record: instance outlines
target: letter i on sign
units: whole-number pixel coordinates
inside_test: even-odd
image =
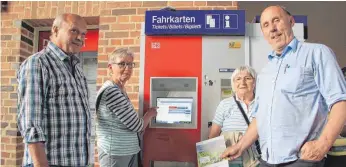
[[[225,28],[230,28],[230,16],[226,15],[225,18]]]

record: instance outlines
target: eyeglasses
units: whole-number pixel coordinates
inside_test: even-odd
[[[238,77],[234,79],[234,82],[243,82],[244,78],[246,83],[246,81],[251,81],[255,79],[252,77],[246,77],[240,78],[242,77]]]
[[[125,68],[126,66],[131,69],[135,67],[135,63],[131,62],[131,63],[120,62],[122,63],[113,63],[111,64],[115,64],[119,66],[119,68]]]

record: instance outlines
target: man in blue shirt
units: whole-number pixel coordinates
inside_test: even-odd
[[[243,138],[236,144],[226,149],[222,156],[232,159],[239,157],[248,147],[258,139],[261,147],[261,166],[314,166],[323,166],[325,156],[341,131],[346,119],[346,84],[342,73],[337,62],[333,51],[323,44],[306,43],[298,41],[294,36],[292,28],[295,22],[290,13],[282,7],[278,6],[270,6],[262,12],[260,22],[263,34],[268,43],[272,46],[273,50],[268,56],[269,62],[262,70],[258,77],[256,91],[256,96],[254,109],[255,117]],[[328,121],[327,118],[329,110],[331,112]]]

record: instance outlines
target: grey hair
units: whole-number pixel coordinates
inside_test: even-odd
[[[54,33],[53,31],[54,27],[61,28],[63,22],[65,22],[66,17],[66,13],[65,13],[58,15],[54,20],[52,26],[50,34],[50,39],[52,39]]]
[[[279,5],[276,6],[280,7],[287,15],[292,16],[290,12],[286,9],[286,7]]]
[[[273,5],[280,8],[288,15],[291,16],[293,15],[287,10],[285,6],[279,5]],[[273,6],[267,6],[266,8],[262,10],[261,15],[262,17],[262,13],[268,8]]]
[[[53,26],[60,28],[62,25],[62,23],[66,22],[68,16],[70,16],[75,17],[79,19],[84,19],[79,15],[71,13],[61,13],[63,14],[59,14],[55,19],[53,22],[52,27],[55,27]]]
[[[290,12],[286,9],[286,7],[279,5],[274,5],[277,7],[281,8],[288,16],[292,16]],[[260,17],[260,21],[261,19],[263,12],[269,7],[266,7],[266,8],[262,10]],[[260,26],[262,27],[261,23]]]
[[[130,49],[126,48],[119,48],[115,50],[109,55],[109,59],[108,64],[112,64],[115,63],[116,59],[118,58],[122,58],[126,56],[131,56],[133,59],[134,55],[134,54]]]
[[[63,22],[65,22],[65,19],[67,14],[65,13],[58,15],[53,22],[53,23],[52,27],[56,27],[60,28]]]
[[[69,13],[63,13],[61,14],[60,14],[54,19],[51,30],[51,36],[53,33],[53,29],[54,27],[61,28],[63,23],[66,23],[68,15],[69,16],[75,17],[79,19],[83,19],[80,15]]]
[[[257,74],[255,70],[251,67],[246,65],[242,66],[241,66],[235,69],[236,70],[232,73],[231,80],[232,91],[235,92],[234,81],[235,77],[241,72],[245,71],[249,73],[254,80],[254,84],[256,82]]]

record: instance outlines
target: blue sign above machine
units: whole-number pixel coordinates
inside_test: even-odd
[[[161,10],[157,11],[146,11],[145,20],[145,34],[149,36],[150,35],[226,35],[224,36],[239,35],[237,36],[245,35],[245,10],[180,10],[172,11]]]

